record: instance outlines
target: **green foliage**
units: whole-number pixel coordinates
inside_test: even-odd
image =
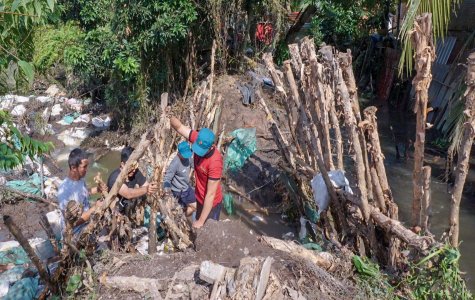
[[[37,155],[41,155],[49,152],[53,149],[53,145],[51,142],[43,143],[20,133],[20,132],[14,125],[9,114],[6,111],[0,110],[0,170],[9,170],[23,163],[27,156],[33,159]]]
[[[412,73],[413,65],[414,45],[412,45],[411,34],[414,28],[414,23],[416,16],[420,15],[426,12],[432,13],[432,30],[434,41],[439,37],[443,37],[446,33],[451,16],[455,11],[461,0],[440,0],[436,1],[430,0],[409,0],[407,6],[408,6],[408,10],[401,27],[400,36],[403,51],[402,52],[399,64],[399,74],[401,77],[405,69],[407,74]]]
[[[352,45],[358,40],[368,35],[370,28],[376,24],[369,24],[364,20],[372,19],[380,13],[380,10],[374,1],[350,1],[352,2],[343,1],[323,0],[319,2],[319,8],[317,13],[313,18],[311,22],[310,32],[315,41],[316,45],[320,45],[323,42],[345,48]]]
[[[379,268],[377,264],[372,263],[365,257],[362,258],[356,255],[354,255],[352,260],[354,265],[356,269],[359,274],[372,277],[376,277],[379,273]]]
[[[447,245],[439,249],[434,250],[426,257],[418,263],[411,266],[410,274],[406,280],[406,282],[412,290],[412,296],[416,299],[467,299],[473,299],[473,297],[467,288],[464,280],[462,279],[459,267],[460,251]]]
[[[85,35],[79,27],[71,21],[59,27],[51,26],[43,26],[35,35],[35,49],[33,59],[33,64],[38,71],[45,72],[58,63],[65,63],[73,69],[78,61],[75,57],[82,56],[75,52],[84,53],[82,45]],[[78,52],[77,49],[81,49]]]
[[[358,285],[364,292],[364,295],[358,295],[354,298],[359,299],[394,299],[394,289],[389,283],[386,276],[380,272],[379,267],[376,263],[372,262],[366,257],[360,257],[355,255],[352,259],[354,265],[358,276],[355,278]]]
[[[45,23],[48,19],[48,15],[52,13],[55,7],[56,0],[3,0],[0,5],[0,74],[7,78],[10,75],[6,73],[8,68],[12,64],[17,64],[19,67],[19,71],[12,74],[17,82],[26,82],[31,83],[34,76],[34,70],[30,62],[33,50],[33,34],[37,26]],[[8,90],[7,86],[4,82],[0,82],[0,92],[4,92]]]

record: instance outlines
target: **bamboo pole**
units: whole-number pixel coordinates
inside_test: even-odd
[[[451,196],[451,208],[449,224],[450,225],[449,232],[450,242],[453,247],[458,247],[459,239],[459,216],[460,204],[464,186],[469,166],[470,153],[475,135],[475,51],[469,55],[467,62],[467,70],[466,81],[467,89],[465,93],[466,100],[464,113],[467,117],[467,121],[464,125],[464,130],[463,139],[459,151],[457,166],[455,172],[455,178],[454,187]]]
[[[421,222],[420,218],[421,212],[421,203],[423,195],[423,188],[422,177],[423,169],[425,136],[427,111],[428,93],[429,86],[432,79],[431,66],[435,58],[435,51],[432,36],[432,22],[430,13],[425,13],[416,17],[414,24],[414,31],[411,38],[415,49],[415,68],[417,73],[413,80],[413,85],[416,91],[415,98],[416,128],[416,136],[414,145],[415,149],[414,156],[413,185],[412,222],[412,226],[420,226]]]

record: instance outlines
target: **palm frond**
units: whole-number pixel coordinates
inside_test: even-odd
[[[403,21],[399,35],[402,46],[402,51],[401,58],[399,62],[399,76],[402,76],[405,70],[407,76],[412,72],[413,66],[413,47],[411,39],[411,36],[415,19],[417,15],[427,12],[432,13],[432,23],[433,27],[432,30],[434,38],[435,39],[439,37],[443,38],[447,31],[448,25],[452,14],[460,4],[460,0],[408,0],[408,11]]]

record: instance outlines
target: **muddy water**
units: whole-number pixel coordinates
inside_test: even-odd
[[[394,198],[399,207],[399,218],[403,223],[410,224],[412,205],[412,183],[413,159],[403,160],[397,160],[394,140],[390,130],[387,116],[382,112],[378,120],[380,132],[380,137],[383,150],[385,157],[385,162],[388,180],[391,187]],[[461,255],[460,266],[462,271],[467,273],[466,277],[468,286],[471,291],[475,293],[475,255],[473,255],[475,248],[475,170],[472,166],[467,178],[460,210],[460,227]],[[448,227],[448,222],[450,210],[450,200],[447,188],[447,184],[441,181],[445,162],[444,158],[439,157],[426,154],[426,163],[432,166],[431,192],[432,204],[431,231],[438,239]],[[399,125],[392,123],[393,127]],[[470,165],[474,166],[473,161]]]

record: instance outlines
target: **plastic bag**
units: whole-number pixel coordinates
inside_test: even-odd
[[[315,202],[318,208],[318,214],[327,209],[330,201],[330,196],[322,176],[321,174],[317,174],[311,181],[311,185],[313,192]],[[349,185],[348,179],[345,176],[343,170],[335,170],[328,172],[329,177],[335,188],[341,188],[350,193],[353,194],[353,193]]]
[[[233,215],[235,212],[234,204],[234,200],[231,194],[227,193],[224,196],[223,201],[224,207],[228,215]]]
[[[235,171],[239,169],[244,165],[246,160],[257,150],[256,129],[254,128],[241,128],[233,131],[231,135],[234,139],[229,146],[227,150],[224,165],[225,169],[228,170]]]
[[[25,300],[34,299],[38,288],[38,279],[34,278],[24,278],[15,283],[9,290],[7,295],[2,299],[7,300]]]

